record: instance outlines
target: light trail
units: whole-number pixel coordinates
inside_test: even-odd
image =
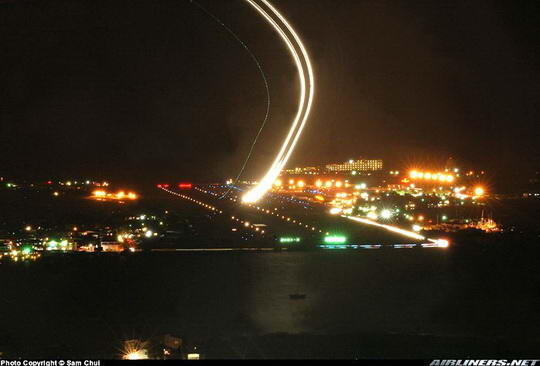
[[[306,50],[299,37],[290,24],[268,0],[245,0],[260,13],[279,35],[285,43],[289,50],[293,58],[299,73],[300,81],[300,90],[298,110],[288,134],[283,144],[274,161],[267,172],[257,185],[246,193],[242,198],[242,202],[252,203],[260,200],[271,187],[290,157],[306,124],[313,103],[314,91],[314,77],[310,59]]]
[[[231,186],[229,188],[220,198],[221,199],[225,198],[230,192],[233,186],[237,184],[245,169],[250,159],[256,144],[269,118],[270,113],[271,99],[268,79],[259,60],[244,41],[230,28],[219,18],[197,2],[193,0],[189,1],[195,5],[225,29],[246,51],[256,66],[263,81],[265,89],[267,102],[266,103],[266,109],[264,118],[251,145],[248,153],[240,170]]]
[[[352,216],[342,215],[342,217],[365,224],[371,225],[383,228],[389,231],[397,233],[402,235],[408,237],[419,240],[426,240],[434,244],[431,245],[422,244],[423,247],[427,247],[431,246],[436,247],[445,248],[449,246],[448,240],[442,239],[430,239],[411,231],[405,230],[391,225],[381,224],[371,220]]]
[[[380,227],[385,229],[414,239],[421,240],[426,240],[426,237],[410,231],[406,230],[393,226],[378,223],[374,221],[362,218],[350,216],[342,215],[342,217],[355,221],[374,226]]]

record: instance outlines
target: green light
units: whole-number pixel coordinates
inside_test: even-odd
[[[68,241],[67,240],[63,240],[60,242],[60,246],[65,247],[68,245]]]
[[[299,242],[302,240],[298,237],[281,237],[279,240],[280,243],[288,243]]]
[[[23,254],[26,255],[30,254],[32,250],[31,249],[30,247],[24,247],[22,251]]]
[[[324,237],[324,243],[337,244],[342,244],[346,242],[347,240],[348,239],[344,236],[328,236]]]

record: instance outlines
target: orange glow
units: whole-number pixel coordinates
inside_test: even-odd
[[[423,172],[415,170],[413,170],[409,172],[409,177],[414,180],[420,180],[422,179],[427,181],[429,180],[434,181],[438,181],[442,183],[450,183],[454,182],[455,178],[456,177],[450,174],[441,173]]]
[[[474,192],[475,196],[483,196],[485,193],[485,189],[483,187],[477,186],[479,187],[475,187]]]
[[[120,191],[116,193],[110,193],[104,190],[95,190],[90,198],[101,201],[112,200],[116,200],[120,201],[125,199],[134,200],[138,199],[138,195],[134,192],[130,192]]]

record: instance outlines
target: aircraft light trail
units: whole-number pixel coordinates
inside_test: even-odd
[[[274,161],[265,175],[254,188],[250,190],[242,197],[242,201],[248,203],[252,203],[260,200],[271,187],[290,157],[306,124],[312,106],[314,95],[314,77],[310,59],[306,50],[301,40],[290,24],[268,0],[245,0],[261,14],[280,36],[287,46],[294,60],[298,70],[300,79],[300,90],[298,110],[287,136],[283,143],[281,148]]]

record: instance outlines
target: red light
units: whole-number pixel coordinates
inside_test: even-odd
[[[162,185],[160,184],[157,185],[158,188],[162,188]]]
[[[164,184],[164,186],[163,184],[164,188],[169,188],[169,184]]]
[[[182,189],[190,189],[192,188],[192,184],[190,183],[182,183],[178,184],[178,187]]]
[[[48,185],[52,184],[52,181],[48,180],[50,181],[47,181],[47,184],[50,184]]]

